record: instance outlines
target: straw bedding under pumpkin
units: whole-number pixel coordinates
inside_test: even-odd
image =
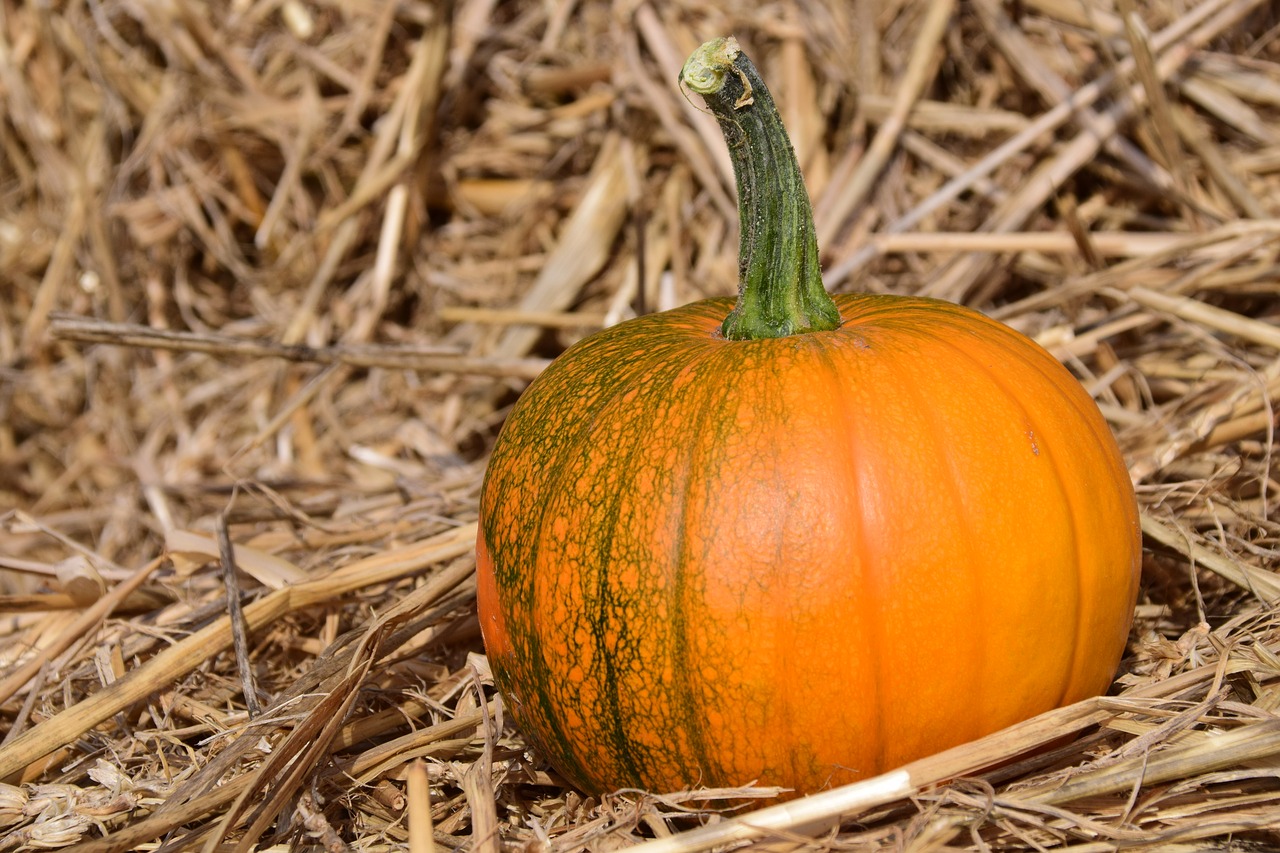
[[[1273,849],[1280,844],[1280,484],[1274,451],[1280,356],[1280,13],[1263,0],[808,3],[616,2],[593,0],[321,3],[89,0],[0,7],[0,850],[496,849],[612,849],[646,841],[680,852],[733,843],[769,849]],[[707,796],[623,792],[596,801],[564,787],[503,717],[488,680],[475,615],[472,549],[477,493],[488,447],[520,388],[574,338],[622,318],[733,290],[737,242],[732,177],[713,121],[673,85],[680,62],[701,39],[735,33],[771,81],[811,185],[831,288],[929,294],[971,304],[1037,338],[1077,373],[1115,430],[1137,484],[1146,542],[1143,589],[1129,652],[1111,694],[910,766],[906,776],[746,819],[696,808]],[[979,769],[1045,745],[1036,755],[980,775]]]

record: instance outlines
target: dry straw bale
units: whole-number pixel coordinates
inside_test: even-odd
[[[1280,388],[1280,17],[1265,1],[780,2],[744,11],[739,3],[486,0],[367,2],[68,0],[0,5],[0,607],[0,849],[246,849],[282,841],[338,849],[610,849],[644,840],[678,851],[723,844],[871,849],[1193,849],[1205,842],[1247,851],[1280,845],[1280,649],[1275,405]],[[696,810],[703,795],[621,794],[591,801],[562,786],[503,720],[479,653],[470,550],[484,455],[515,393],[573,338],[634,314],[732,290],[736,247],[732,176],[713,122],[672,85],[680,62],[701,39],[734,32],[772,80],[812,190],[832,288],[931,294],[969,303],[1040,339],[1081,378],[1118,434],[1140,494],[1147,547],[1139,619],[1114,693],[908,767],[908,775],[738,822]],[[980,766],[1049,743],[1048,751],[979,775]]]

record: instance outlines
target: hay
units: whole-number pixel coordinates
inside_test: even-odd
[[[1280,17],[1262,0],[1091,3],[786,3],[741,13],[730,3],[301,3],[96,0],[0,8],[0,277],[0,725],[0,849],[245,850],[280,843],[327,849],[612,849],[642,841],[675,852],[731,843],[767,848],[1112,850],[1119,847],[1271,849],[1280,844],[1280,535],[1273,399],[1280,393]],[[1080,377],[1116,431],[1139,491],[1146,544],[1143,591],[1128,657],[1112,692],[865,783],[745,817],[700,809],[708,794],[622,792],[594,801],[564,787],[503,720],[481,655],[470,553],[484,456],[515,393],[572,339],[629,316],[733,290],[736,244],[732,177],[715,124],[672,85],[682,60],[701,39],[734,32],[771,80],[811,185],[832,288],[940,295],[977,306],[1040,340]],[[732,791],[738,806],[769,791]]]

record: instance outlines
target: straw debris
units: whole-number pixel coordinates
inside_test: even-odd
[[[765,850],[1273,849],[1280,845],[1280,481],[1275,454],[1280,357],[1280,16],[1263,0],[924,3],[785,2],[751,11],[717,0],[681,4],[465,0],[342,4],[96,0],[0,6],[0,841],[0,850],[252,850],[279,844],[322,850],[700,850],[729,844]],[[701,40],[732,32],[769,76],[806,171],[832,289],[931,294],[969,303],[1035,337],[1075,371],[1115,429],[1138,488],[1146,543],[1143,590],[1129,652],[1112,692],[857,785],[775,808],[767,791],[635,792],[588,800],[555,777],[503,716],[481,653],[471,554],[485,454],[517,392],[573,339],[629,316],[733,291],[737,242],[732,174],[715,123],[673,85],[682,60]]]

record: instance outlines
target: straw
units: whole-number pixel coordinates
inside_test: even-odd
[[[1083,4],[1074,0],[777,4],[482,1],[336,4],[234,0],[213,16],[198,2],[8,4],[0,28],[0,272],[0,850],[246,850],[282,846],[336,850],[779,850],[1272,849],[1277,847],[1280,680],[1280,482],[1275,449],[1280,362],[1280,22],[1261,0]],[[938,296],[978,308],[1039,342],[1080,380],[1115,433],[1137,493],[1144,546],[1142,591],[1124,660],[1107,693],[850,785],[778,805],[778,790],[760,786],[589,794],[570,787],[528,738],[492,683],[477,614],[474,552],[487,456],[519,394],[581,337],[645,313],[735,291],[738,242],[734,178],[716,122],[674,80],[693,45],[732,33],[764,72],[793,136],[818,217],[831,289]]]

